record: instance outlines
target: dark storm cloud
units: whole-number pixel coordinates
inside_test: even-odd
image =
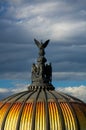
[[[73,45],[71,44],[67,46],[66,44],[66,46],[62,45],[55,45],[55,48],[53,45],[53,49],[51,44],[50,43],[49,49],[50,51],[50,48],[52,48],[50,52],[49,52],[49,54],[47,54],[49,62],[50,61],[52,61],[53,67],[53,72],[57,72],[58,73],[53,73],[53,76],[56,81],[56,79],[61,80],[85,80],[86,78],[86,59],[85,61],[86,53],[86,45],[78,45],[78,47],[75,43],[75,46],[73,43]],[[50,58],[50,53],[53,55]]]
[[[18,76],[24,78],[25,75],[27,75],[27,70],[29,74],[30,73],[31,67],[31,65],[35,60],[38,54],[37,52],[37,48],[34,44],[34,40],[33,42],[34,37],[38,39],[38,40],[42,40],[44,41],[50,38],[51,41],[49,46],[46,49],[46,57],[49,59],[47,60],[53,63],[53,70],[56,78],[57,74],[57,70],[60,74],[61,71],[61,76],[66,79],[72,79],[74,75],[74,71],[77,75],[77,79],[81,79],[81,75],[84,80],[86,78],[85,74],[86,70],[86,62],[85,58],[86,54],[86,9],[85,4],[86,6],[86,1],[84,0],[64,0],[66,1],[60,0],[56,0],[44,1],[36,0],[32,1],[26,0],[2,0],[4,1],[0,1],[0,78],[18,78]],[[64,71],[66,76],[62,75],[62,71],[63,73]],[[61,79],[60,75],[57,79]]]
[[[7,45],[7,42],[13,42],[18,43],[23,42],[21,43],[26,42],[28,42],[28,38],[30,43],[31,40],[29,39],[31,38],[29,32],[25,31],[22,27],[23,26],[17,25],[18,24],[9,20],[1,20],[0,23],[0,42],[3,43],[5,42]]]
[[[33,55],[35,55],[35,49],[33,49],[33,53],[31,49],[34,48],[33,45],[27,44],[15,44],[15,43],[13,44],[7,43],[7,48],[5,44],[6,43],[1,43],[3,44],[0,44],[1,51],[0,60],[0,72],[12,72],[10,71],[15,72],[27,71],[29,68],[29,67],[34,60],[33,59]]]

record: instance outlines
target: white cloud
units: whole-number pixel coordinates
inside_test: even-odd
[[[63,22],[59,21],[61,22],[55,24],[55,22],[52,27],[51,25],[51,32],[52,32],[51,36],[52,38],[58,40],[56,39],[61,40],[65,40],[67,38],[71,38],[80,34],[84,33],[86,30],[85,31],[86,22],[69,22],[65,21],[67,22]]]
[[[28,7],[23,9],[18,12],[20,13],[17,13],[17,18],[19,18],[20,16],[22,22],[21,23],[27,31],[31,31],[32,33],[35,37],[38,36],[43,38],[45,37],[46,39],[46,36],[51,38],[54,41],[59,41],[59,40],[63,41],[71,39],[73,39],[71,38],[79,35],[83,35],[83,37],[86,32],[85,28],[86,26],[86,22],[84,21],[78,20],[74,21],[70,21],[68,17],[67,16],[67,20],[66,17],[62,16],[61,17],[63,17],[63,21],[62,18],[61,19],[56,16],[55,17],[50,16],[50,12],[52,14],[51,6],[50,2],[48,6],[46,5],[41,7],[41,5],[38,6],[40,6],[40,10],[37,5],[37,7]],[[54,8],[54,12],[52,12],[56,14],[58,11],[53,7],[56,6],[52,4],[53,8]],[[49,6],[51,7],[48,7]]]
[[[22,92],[28,90],[28,88],[29,84],[25,85],[27,84],[21,83],[17,83],[13,82],[13,83],[15,87],[11,88],[0,88],[0,100],[4,98],[14,94],[17,93]]]
[[[86,26],[86,22],[82,21],[72,22],[68,21],[70,22],[64,21],[65,22],[59,21],[60,22],[52,21],[52,20],[42,16],[37,16],[36,18],[30,19],[27,23],[23,24],[25,29],[28,31],[31,31],[34,36],[35,37],[39,37],[37,36],[44,38],[42,39],[49,37],[54,41],[69,41],[71,40],[72,42],[73,37],[82,36],[83,34],[83,37],[86,32],[85,28]]]
[[[17,22],[17,26],[22,26],[20,27],[27,31],[28,31],[28,35],[30,32],[33,36],[34,37],[40,37],[44,38],[49,37],[54,41],[58,41],[61,40],[65,41],[70,40],[70,38],[80,35],[84,35],[86,32],[86,28],[85,30],[86,25],[86,21],[82,19],[83,20],[76,19],[74,18],[78,16],[79,18],[79,14],[78,12],[77,10],[75,14],[73,11],[76,10],[76,4],[74,5],[66,3],[68,2],[58,1],[53,1],[35,2],[35,1],[31,3],[22,1],[19,0],[20,6],[14,6],[14,4],[13,4],[9,7],[7,13],[5,14],[11,18],[9,19],[13,18],[13,22],[14,20],[16,24]],[[82,11],[79,11],[81,14],[85,14],[85,10],[80,10]],[[14,3],[15,1],[13,0],[12,2]],[[77,16],[74,16],[75,15]]]
[[[8,93],[10,91],[6,88],[0,88],[0,93]]]
[[[29,84],[25,85],[24,83],[16,83],[15,86],[15,88],[11,90],[13,93],[18,93],[19,92],[28,90],[28,88]]]
[[[74,87],[68,86],[70,87],[60,87],[56,90],[58,91],[59,89],[60,92],[64,92],[65,93],[73,96],[85,102],[86,102],[86,86],[82,85],[81,86],[77,86],[76,88],[76,86]],[[10,94],[11,92],[11,95],[15,93],[16,93],[28,90],[28,88],[26,88],[30,85],[29,84],[27,85],[23,84],[19,83],[21,84],[16,84],[16,87],[12,89],[2,88],[0,88],[0,93],[4,95],[8,93],[9,96]]]
[[[86,102],[86,86],[83,85],[76,87],[77,86],[73,87],[70,86],[68,87],[63,88],[65,87],[61,88],[59,88],[57,89],[65,93],[69,94],[78,98],[81,100],[84,100],[82,101]]]

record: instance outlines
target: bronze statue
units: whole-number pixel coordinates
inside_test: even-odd
[[[45,41],[45,43],[39,42],[38,40],[34,39],[34,40],[36,44],[39,49],[39,54],[40,56],[44,56],[45,53],[44,50],[48,44],[50,40]]]
[[[37,60],[37,64],[33,63],[32,68],[32,83],[38,83],[36,82],[41,83],[47,83],[51,84],[52,78],[52,68],[51,64],[46,64],[47,59],[44,57],[45,53],[44,49],[46,48],[50,40],[48,40],[43,43],[42,40],[40,43],[38,40],[34,39],[35,43],[39,49],[39,56]]]

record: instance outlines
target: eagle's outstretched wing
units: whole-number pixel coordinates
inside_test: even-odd
[[[49,40],[45,41],[45,43],[43,44],[43,48],[47,48],[46,47],[48,44],[50,40]]]
[[[41,48],[42,45],[38,40],[34,39],[35,42],[38,48]]]
[[[42,43],[40,43],[38,40],[34,39],[35,42],[39,49],[40,48],[46,48],[46,47],[48,44],[50,40],[45,41],[45,43],[40,42]]]

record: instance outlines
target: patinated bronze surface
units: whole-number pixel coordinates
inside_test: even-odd
[[[39,85],[40,87],[40,84],[44,86],[44,83],[46,86],[46,83],[48,87],[54,89],[54,88],[51,83],[52,79],[52,67],[50,62],[50,64],[46,64],[47,60],[44,55],[45,55],[45,49],[47,46],[49,42],[49,40],[48,40],[43,43],[44,42],[39,42],[38,40],[34,39],[35,43],[37,46],[39,50],[39,55],[37,59],[37,63],[35,63],[37,64],[33,63],[32,68],[32,74],[31,78],[32,82],[31,86],[35,86],[36,88],[36,84],[38,86]]]

